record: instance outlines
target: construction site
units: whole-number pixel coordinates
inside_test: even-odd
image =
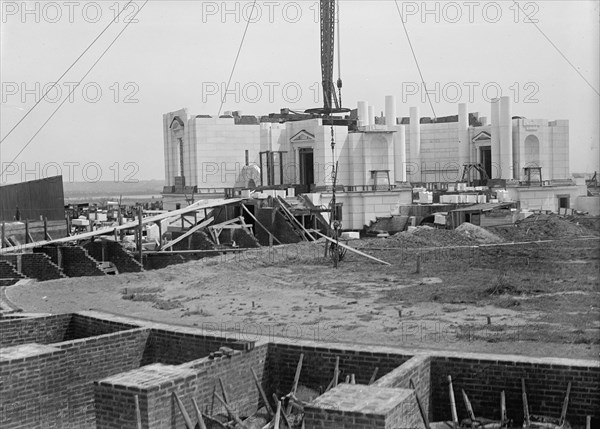
[[[256,116],[230,110],[221,115],[190,114],[187,108],[162,114],[165,181],[161,200],[124,204],[119,197],[102,203],[80,202],[66,205],[62,175],[0,186],[0,428],[187,429],[591,429],[600,427],[600,199],[597,175],[571,174],[569,120],[530,119],[514,115],[511,97],[492,98],[488,113],[472,112],[466,102],[456,104],[456,115],[423,117],[417,109],[386,95],[380,116],[367,101],[358,101],[354,110],[342,106],[342,79],[334,80],[337,0],[319,0],[323,105],[300,112],[283,107],[279,112]]]

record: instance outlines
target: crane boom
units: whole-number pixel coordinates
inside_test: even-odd
[[[320,22],[321,32],[321,61],[322,79],[324,106],[323,106],[325,113],[331,113],[334,107],[339,110],[340,106],[336,94],[333,80],[334,60],[335,24],[336,0],[320,0],[320,8],[321,18]]]

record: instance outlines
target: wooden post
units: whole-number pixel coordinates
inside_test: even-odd
[[[452,418],[453,426],[454,428],[458,428],[459,422],[458,424],[458,419],[456,405],[451,376],[449,374],[448,376],[450,401]]]
[[[29,222],[27,218],[25,221],[25,242],[26,244],[29,243]]]
[[[195,398],[192,397],[192,401],[196,414],[196,415],[198,422],[199,429],[207,429],[202,414]]]
[[[158,250],[162,250],[162,221],[161,221],[157,222],[157,223],[159,231],[159,242],[157,251]]]
[[[44,236],[44,240],[48,240],[49,239],[48,228],[47,221],[47,217],[45,216],[44,215],[43,220]]]
[[[143,225],[142,221],[143,211],[141,205],[138,209],[138,253],[139,261],[142,265],[143,263],[143,257],[142,238]]]
[[[265,408],[269,416],[269,418],[273,417],[274,413],[274,412],[271,406],[268,401],[268,399],[264,390],[253,368],[250,368],[251,371],[256,385],[259,392],[264,403]]]
[[[0,239],[0,248],[2,248],[4,247],[5,237],[5,222],[2,222],[1,226]]]
[[[66,217],[66,237],[69,237],[71,234],[71,227],[70,216],[67,212]]]
[[[135,408],[136,416],[137,429],[142,429],[142,425],[141,412],[139,403],[139,399],[138,395],[134,395]]]

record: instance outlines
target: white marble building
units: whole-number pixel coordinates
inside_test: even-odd
[[[513,116],[509,97],[491,101],[491,123],[484,117],[469,113],[467,104],[458,104],[458,116],[441,118],[434,122],[420,116],[417,108],[410,108],[410,118],[398,118],[395,97],[387,96],[385,102],[385,118],[374,118],[372,107],[365,102],[358,102],[356,126],[333,125],[334,146],[331,150],[332,127],[321,119],[312,119],[282,122],[262,122],[256,117],[243,116],[215,118],[191,115],[184,109],[163,115],[166,197],[195,192],[222,194],[226,188],[252,188],[256,186],[304,185],[306,191],[327,193],[332,184],[332,168],[335,159],[339,166],[337,184],[345,188],[338,196],[344,204],[344,215],[350,229],[359,229],[377,216],[388,215],[399,205],[412,202],[411,188],[403,183],[444,183],[461,181],[465,163],[480,163],[491,179],[503,179],[515,199],[524,199],[524,205],[532,209],[555,210],[562,203],[559,198],[568,194],[571,208],[581,191],[570,179],[569,164],[569,124],[567,120],[527,119]],[[528,184],[525,167],[541,167],[541,182],[538,170],[534,170]]]

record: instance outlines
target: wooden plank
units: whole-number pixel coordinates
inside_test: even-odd
[[[391,264],[367,254],[360,251],[344,244],[340,242],[338,244],[339,246],[348,250],[354,253],[358,254],[367,258],[388,266],[391,265]],[[325,235],[319,232],[320,231],[313,230],[313,232],[333,243],[336,243],[336,241]]]
[[[370,385],[374,383],[376,379],[377,374],[379,369],[380,368],[376,367],[369,381],[368,385]]]
[[[464,389],[461,389],[461,391],[467,412],[472,422],[474,422],[476,419],[471,403]]]
[[[266,394],[262,387],[258,378],[253,368],[250,368],[252,374],[257,388],[260,394],[267,412],[270,419],[274,416],[274,412],[269,402]]]
[[[409,379],[409,387],[414,390],[414,392],[418,407],[424,424],[426,429],[430,429],[430,426],[427,414],[420,398],[416,390],[416,387],[411,377],[411,379]]]
[[[139,399],[138,395],[134,395],[135,408],[136,416],[136,421],[137,429],[142,429],[142,425],[141,412],[139,403]]]
[[[205,220],[199,224],[190,229],[182,235],[171,241],[164,246],[160,252],[163,253],[169,248],[183,240],[195,232],[205,227],[211,223],[215,218],[211,217]]]
[[[521,379],[522,391],[523,410],[524,416],[524,420],[523,425],[524,429],[526,429],[530,427],[530,417],[528,403],[526,389],[525,385],[525,381],[523,378]]]
[[[263,224],[252,214],[246,206],[242,203],[241,205],[242,209],[246,211],[251,218],[275,241],[279,244],[282,244]]]
[[[176,392],[172,392],[172,395],[176,402],[180,411],[182,414],[187,429],[194,429],[194,426],[189,415],[185,409],[184,405],[179,397]]]
[[[450,375],[448,375],[447,380],[448,378],[449,386],[449,393],[451,410],[452,418],[453,425],[455,429],[458,428],[459,423],[458,420],[456,405],[454,393],[453,388],[452,379]]]
[[[316,239],[311,235],[309,231],[304,228],[304,227],[294,216],[288,209],[283,201],[281,197],[277,196],[277,202],[278,200],[280,206],[284,211],[289,219],[294,222],[299,226],[302,231],[310,237],[312,241],[316,241]],[[304,239],[306,240],[306,238],[304,235]]]
[[[227,411],[230,416],[235,422],[238,425],[242,428],[247,429],[249,428],[245,425],[245,424],[240,418],[234,409],[230,406],[229,406],[227,402],[217,394],[215,392],[215,397],[220,401]]]
[[[42,246],[44,245],[66,243],[81,240],[85,240],[94,237],[103,235],[112,234],[116,231],[126,230],[138,227],[138,221],[134,221],[113,227],[109,227],[94,231],[53,240],[50,241],[46,240],[30,243],[26,245],[13,246],[12,248],[8,248],[0,249],[0,254],[24,250]],[[237,198],[236,199],[204,201],[199,201],[185,208],[145,218],[142,221],[143,224],[151,223],[170,218],[177,217],[182,214],[205,209],[235,204],[244,200]]]
[[[291,392],[290,393],[290,397],[295,397],[297,390],[298,385],[301,371],[303,362],[304,354],[302,353],[301,352],[300,357],[298,363]],[[286,413],[289,414],[291,411],[291,406],[289,403],[286,409]]]
[[[202,414],[198,405],[195,398],[192,397],[192,401],[195,411],[198,422],[199,429],[207,429]]]
[[[228,395],[225,388],[224,383],[221,377],[219,377],[219,381],[223,396],[225,402],[229,404],[229,400]],[[218,398],[217,395],[216,397]],[[216,396],[216,393],[215,394]]]
[[[563,426],[566,420],[566,416],[568,407],[569,399],[571,388],[571,382],[569,381],[568,383],[567,390],[563,404],[563,406],[559,423],[559,426]]]

